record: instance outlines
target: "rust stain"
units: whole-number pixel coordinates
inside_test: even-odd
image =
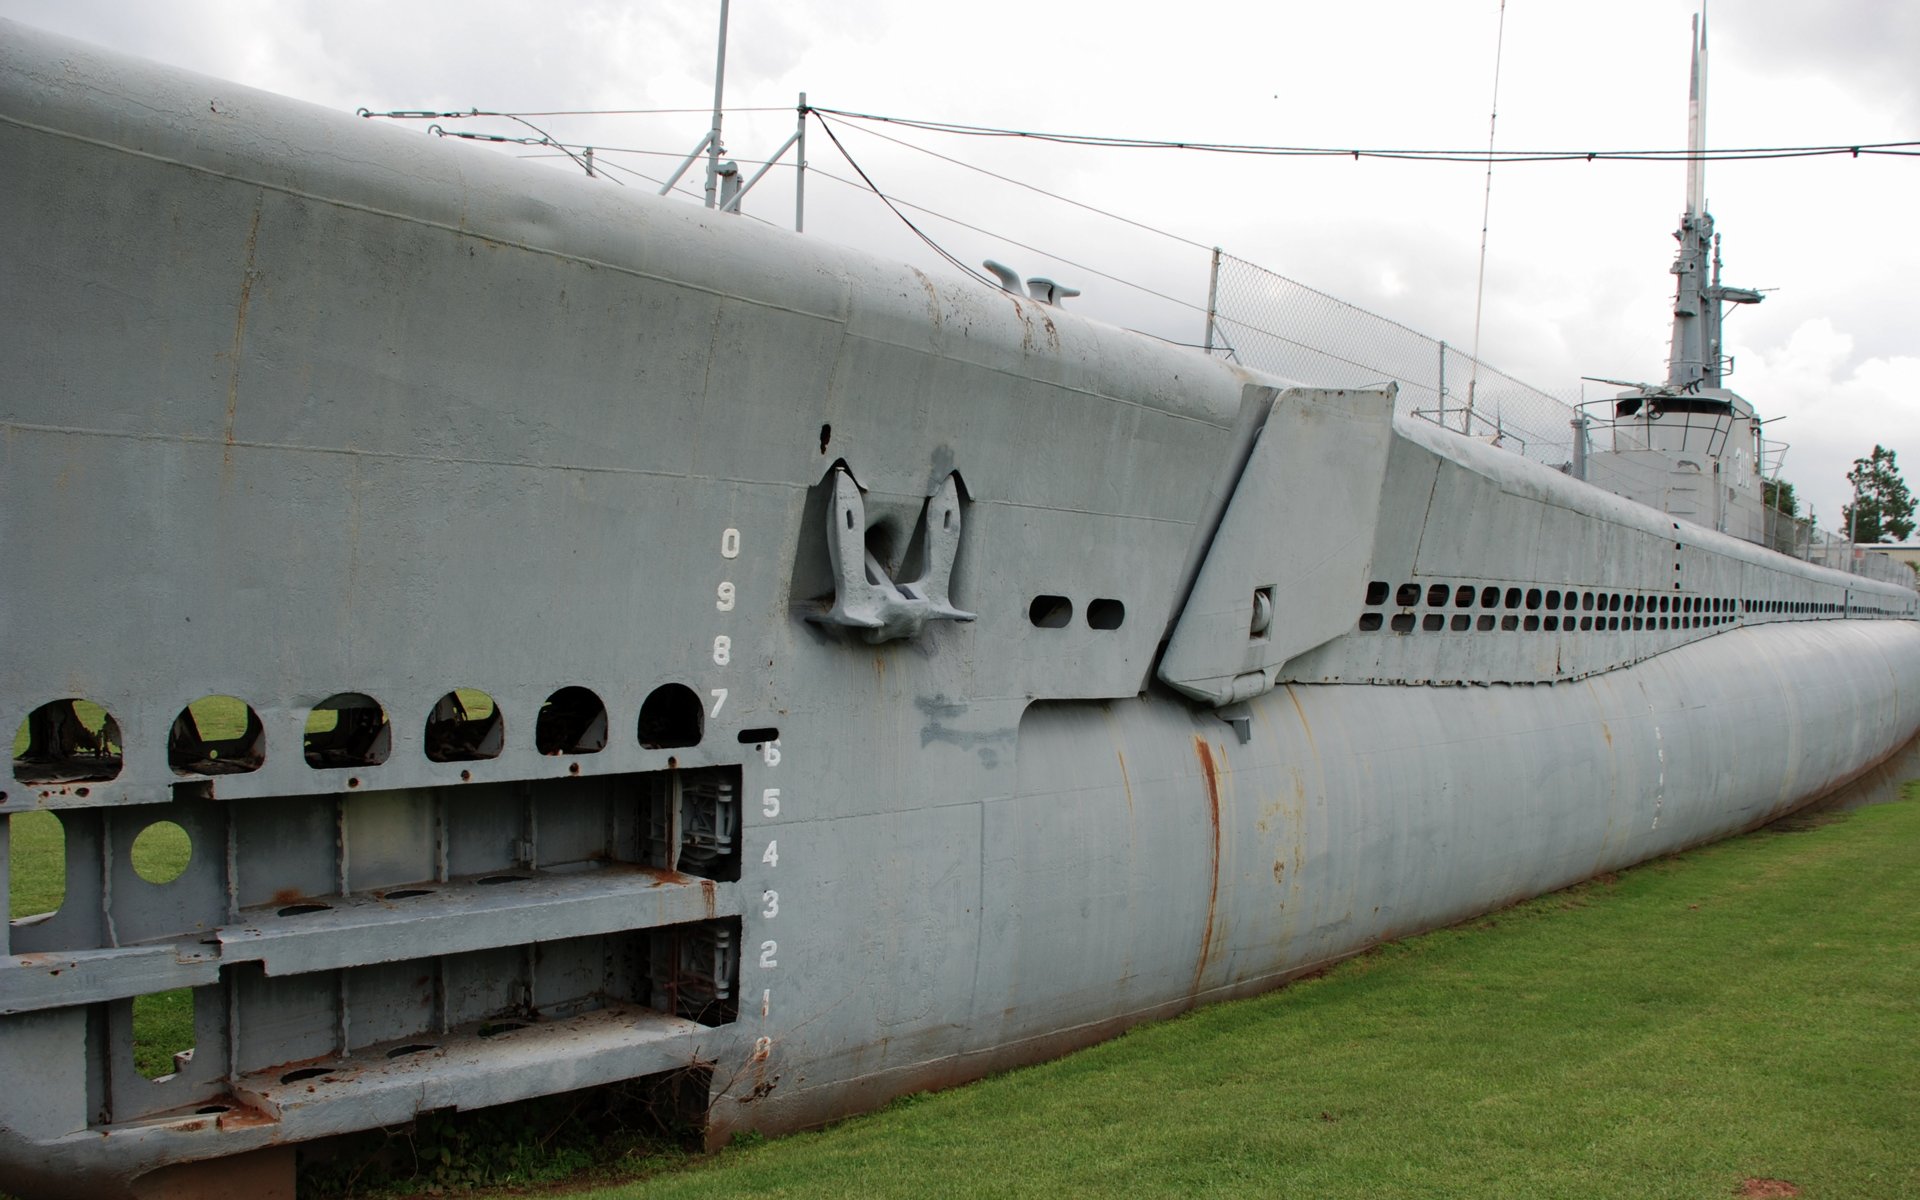
[[[1611,732],[1606,722],[1602,721],[1601,726],[1604,739],[1610,749],[1612,744]]]
[[[1124,754],[1117,747],[1115,751],[1130,819],[1133,812],[1133,796],[1131,790],[1130,779]]]
[[[1312,732],[1311,727],[1297,694],[1291,686],[1286,686],[1284,690],[1288,698],[1295,708],[1300,720],[1302,729],[1307,739],[1309,748],[1315,762],[1319,761],[1317,745]]]
[[[247,317],[256,275],[255,265],[257,240],[262,214],[258,204],[253,215],[246,241],[245,258],[232,345],[228,355],[229,373],[224,430],[223,466],[231,468],[234,441],[238,393],[238,384]]]
[[[299,900],[304,899],[303,893],[298,888],[283,888],[272,894],[271,902],[277,904],[284,904]]]
[[[1218,898],[1220,845],[1220,806],[1218,771],[1211,746],[1202,734],[1193,736],[1194,748],[1201,767],[1207,793],[1210,830],[1209,890],[1206,925],[1196,963],[1191,991],[1198,994],[1210,957]]]
[[[701,879],[701,886],[702,895],[706,916],[710,919],[716,917],[716,889],[714,881],[710,879]]]

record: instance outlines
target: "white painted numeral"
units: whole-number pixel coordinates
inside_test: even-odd
[[[712,688],[709,693],[713,698],[713,703],[710,713],[710,717],[718,717],[729,693],[728,688]]]
[[[734,609],[736,597],[735,585],[730,581],[724,581],[718,584],[716,606],[717,610],[721,612],[729,612]]]
[[[777,952],[777,942],[773,940],[766,940],[761,943],[759,965],[763,969],[774,969],[778,966],[775,956]]]
[[[779,739],[774,740],[763,744],[762,750],[765,763],[769,766],[774,766],[779,764],[782,758]]]
[[[715,637],[713,642],[712,657],[716,665],[725,666],[730,663],[731,651],[731,640],[729,636],[722,634]]]
[[[763,907],[762,917],[768,919],[777,918],[779,911],[779,895],[777,891],[771,890],[765,890],[762,895]]]
[[[777,868],[779,857],[776,840],[770,840],[762,856],[762,863]]]
[[[768,818],[778,817],[781,808],[780,799],[780,788],[768,788],[763,790],[762,802],[763,808],[763,815]]]
[[[738,529],[730,527],[724,530],[721,541],[721,552],[723,559],[735,559],[740,554],[740,535]]]

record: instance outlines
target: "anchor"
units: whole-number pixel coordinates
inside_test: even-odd
[[[961,511],[956,475],[948,473],[929,498],[921,518],[924,570],[916,581],[895,581],[867,547],[865,509],[859,488],[844,465],[833,470],[833,500],[828,516],[827,545],[835,579],[834,604],[821,620],[859,630],[870,645],[917,636],[931,620],[973,621],[977,615],[952,606],[948,593],[961,532]]]

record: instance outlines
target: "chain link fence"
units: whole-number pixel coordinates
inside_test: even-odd
[[[1626,473],[1647,470],[1625,460],[1603,466],[1575,453],[1575,404],[1517,379],[1452,346],[1301,283],[1215,249],[1207,308],[1206,349],[1250,367],[1311,386],[1364,388],[1391,381],[1399,385],[1397,410],[1488,441],[1570,474],[1578,457],[1596,485],[1621,493],[1644,493],[1654,479],[1629,479]],[[1900,562],[1815,527],[1812,523],[1769,510],[1765,515],[1765,545],[1806,562],[1912,587],[1915,573]]]
[[[1475,359],[1457,348],[1252,263],[1215,250],[1208,318],[1207,348],[1253,368],[1315,386],[1358,387],[1392,381],[1399,385],[1398,410],[1489,441],[1556,468],[1567,469],[1573,460],[1572,405]]]

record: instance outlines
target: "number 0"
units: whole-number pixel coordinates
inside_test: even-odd
[[[730,559],[736,558],[740,551],[740,535],[738,529],[730,527],[724,530],[721,541],[721,553],[723,558]]]

